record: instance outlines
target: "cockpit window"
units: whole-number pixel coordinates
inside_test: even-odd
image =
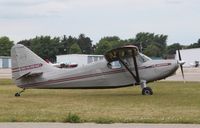
[[[138,56],[139,61],[142,62],[146,62],[150,60],[152,60],[152,59],[141,53],[139,53]]]
[[[122,68],[122,66],[119,61],[114,61],[107,64],[107,66],[111,69],[115,69]]]

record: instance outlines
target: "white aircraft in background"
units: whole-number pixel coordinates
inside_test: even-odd
[[[63,63],[65,62],[57,63],[51,63],[47,58],[45,61],[55,67],[60,68],[74,68],[78,66],[78,64],[76,63]]]
[[[192,67],[198,68],[200,66],[199,61],[194,61],[193,63],[189,63],[191,68]]]
[[[182,65],[185,63],[175,60],[152,60],[148,57],[140,53],[139,52],[137,47],[132,45],[117,48],[106,52],[105,56],[105,60],[101,60],[87,65],[83,67],[79,67],[70,69],[62,69],[54,67],[46,62],[26,47],[20,44],[17,44],[11,48],[12,66],[12,77],[15,82],[17,86],[23,89],[22,91],[16,93],[15,96],[19,96],[26,89],[36,88],[39,89],[78,89],[101,88],[114,88],[130,86],[135,85],[140,85],[142,89],[142,95],[152,95],[153,93],[152,89],[146,85],[146,83],[158,80],[163,79],[175,73],[179,66],[180,65],[182,71]]]

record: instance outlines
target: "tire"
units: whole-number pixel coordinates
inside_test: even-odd
[[[153,92],[151,88],[149,87],[145,87],[147,88],[143,88],[142,91],[142,95],[153,95]]]
[[[15,93],[15,97],[19,97],[21,95],[19,93]]]

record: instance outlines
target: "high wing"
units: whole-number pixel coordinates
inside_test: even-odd
[[[136,83],[136,84],[140,84],[140,79],[138,70],[138,66],[137,62],[136,57],[139,53],[139,51],[137,47],[133,45],[126,45],[128,46],[121,47],[114,49],[111,50],[105,53],[105,59],[110,63],[114,61],[119,61],[133,77],[135,79]],[[127,58],[133,58],[133,64],[134,64],[133,66],[135,70],[135,75],[134,73],[131,69],[131,67],[127,65],[127,63],[123,60]]]
[[[105,59],[109,62],[115,61],[120,59],[119,58],[123,59],[129,57],[135,56],[138,55],[139,52],[137,47],[133,45],[129,45],[125,46],[114,49],[111,50],[106,52],[104,56],[105,56]]]

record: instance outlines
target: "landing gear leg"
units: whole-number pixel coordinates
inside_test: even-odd
[[[25,88],[22,88],[24,89],[19,92],[15,93],[15,97],[18,97],[22,94],[21,93],[25,91]]]
[[[153,92],[151,88],[146,86],[146,81],[145,80],[141,80],[141,83],[140,83],[142,90],[142,95],[153,95]]]

